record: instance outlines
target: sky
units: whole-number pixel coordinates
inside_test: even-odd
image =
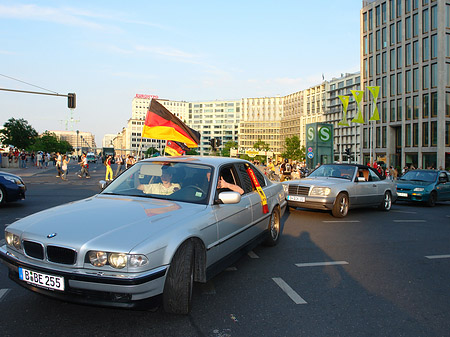
[[[118,134],[131,116],[131,102],[136,94],[156,95],[162,99],[186,101],[231,100],[242,98],[284,96],[322,83],[322,75],[326,80],[359,70],[361,0],[296,0],[288,1],[246,0],[134,1],[98,0],[94,1],[0,0],[0,88],[63,94],[77,93],[77,107],[73,110],[68,109],[66,97],[39,95],[0,91],[0,120],[1,126],[10,118],[23,118],[40,133],[49,130],[77,130],[94,133],[98,147],[105,134]],[[67,123],[72,118],[76,123]]]

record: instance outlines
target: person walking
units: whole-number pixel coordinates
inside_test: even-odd
[[[81,163],[80,161],[81,168],[80,173],[77,175],[82,179],[85,174],[87,179],[90,178],[88,161],[85,153],[84,152],[81,158]]]
[[[38,152],[36,158],[36,166],[40,169],[42,168],[41,163],[42,165],[42,152]]]
[[[58,151],[56,154],[56,164],[57,176],[55,177],[59,177],[62,178],[63,173],[61,169],[62,163],[62,157],[60,153]]]
[[[117,155],[116,160],[117,166],[116,171],[114,176],[117,177],[122,170],[123,168],[124,159],[123,159],[122,155]]]
[[[106,167],[106,173],[105,180],[108,181],[112,181],[113,179],[113,172],[111,166],[112,155],[108,155],[104,162],[104,164]]]
[[[66,155],[64,155],[62,159],[62,166],[61,166],[63,173],[61,178],[64,180],[67,180],[68,170],[68,163],[70,162],[70,158]]]

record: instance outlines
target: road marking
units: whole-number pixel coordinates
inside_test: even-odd
[[[0,303],[6,295],[10,290],[11,289],[0,289]]]
[[[248,254],[249,257],[255,259],[259,258],[259,256],[252,251],[249,251]]]
[[[326,220],[321,222],[326,223],[358,223],[361,221],[357,220],[330,220],[326,221]]]
[[[391,210],[391,212],[399,213],[412,214],[417,214],[417,212],[411,211],[407,211],[395,210]]]
[[[298,267],[306,267],[321,266],[340,265],[346,265],[350,264],[346,261],[333,261],[329,262],[325,262],[307,263],[302,263],[294,264]]]
[[[426,258],[431,259],[439,259],[450,258],[450,255],[432,255],[430,256],[425,256]]]
[[[292,289],[283,279],[279,278],[272,278],[272,279],[296,304],[307,304],[307,302]]]
[[[411,219],[407,220],[393,220],[393,222],[402,223],[409,223],[407,222],[419,223],[428,222],[425,220],[416,220]]]

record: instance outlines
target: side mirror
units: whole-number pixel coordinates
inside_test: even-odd
[[[235,204],[240,202],[241,198],[241,197],[240,193],[232,191],[227,191],[219,193],[218,198],[223,204]]]

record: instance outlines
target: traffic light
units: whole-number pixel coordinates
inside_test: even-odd
[[[211,138],[209,141],[210,145],[211,146],[213,150],[215,150],[216,144],[216,140],[215,138]]]
[[[350,148],[346,148],[345,150],[345,154],[350,157],[351,155],[351,149]]]
[[[216,146],[217,148],[221,146],[222,144],[222,140],[220,139],[216,139]]]
[[[76,107],[76,94],[74,93],[68,93],[68,108],[73,109],[77,108]]]

